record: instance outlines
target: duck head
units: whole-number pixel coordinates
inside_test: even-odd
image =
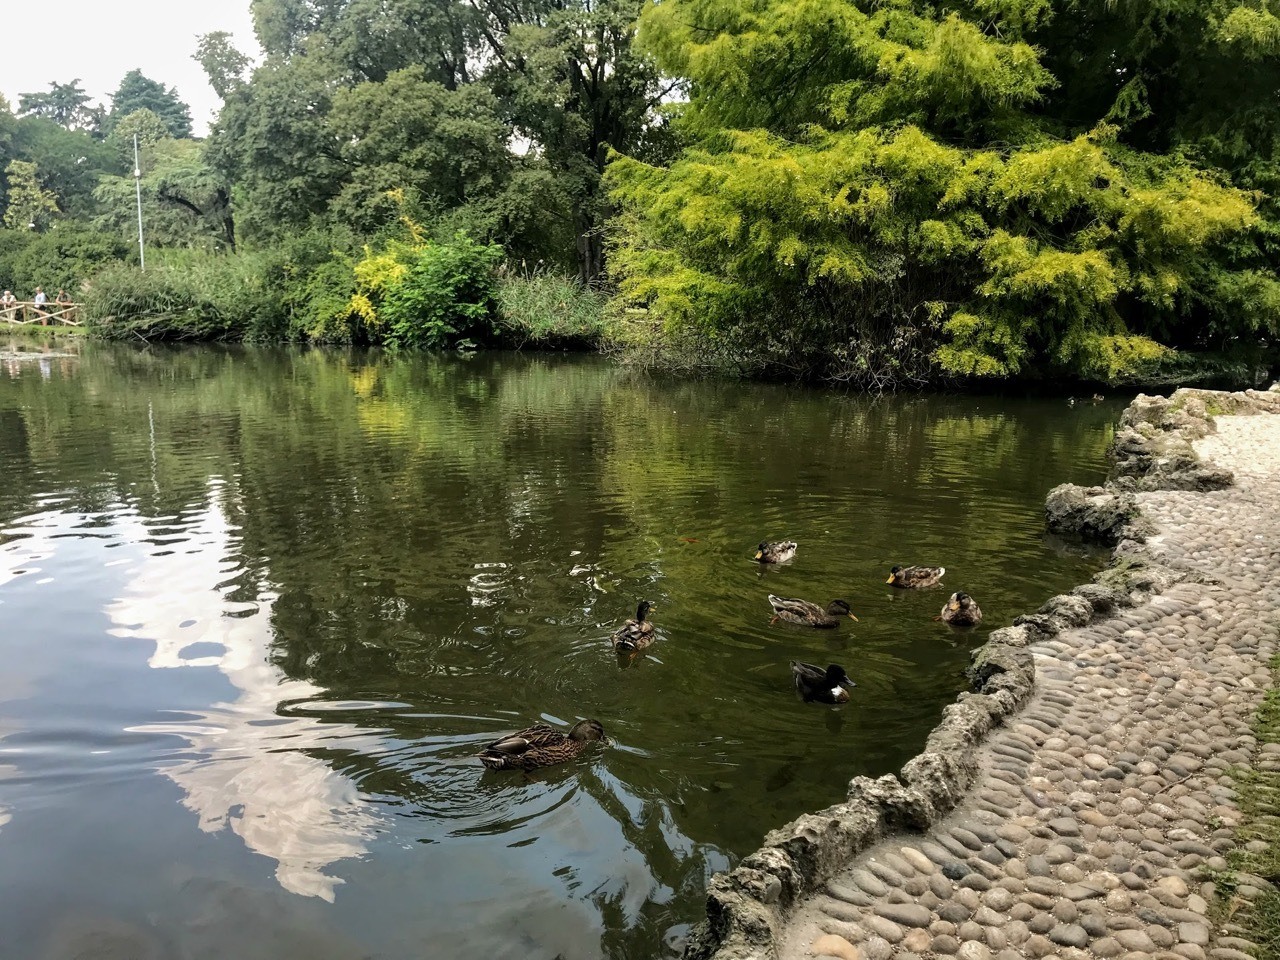
[[[892,567],[889,576],[885,582],[888,583],[893,583],[899,573],[903,568],[900,566],[896,565]]]
[[[856,683],[849,677],[845,669],[841,666],[837,664],[829,664],[826,670],[826,682],[833,690],[838,687],[842,687],[846,689],[852,689],[856,687]]]
[[[606,737],[602,724],[596,719],[585,719],[576,723],[570,730],[568,734],[569,739],[577,741],[590,741],[595,740],[604,741]]]
[[[859,619],[853,614],[847,601],[840,599],[834,599],[829,605],[826,611],[829,616],[846,616],[855,621]]]

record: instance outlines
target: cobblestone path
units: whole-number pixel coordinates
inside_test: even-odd
[[[1213,891],[1205,873],[1225,867],[1239,813],[1230,772],[1245,765],[1280,768],[1280,744],[1256,744],[1249,723],[1269,683],[1280,610],[1280,416],[1219,417],[1217,434],[1195,444],[1198,454],[1236,472],[1237,486],[1215,493],[1163,492],[1140,494],[1142,509],[1158,530],[1148,547],[1164,563],[1192,571],[1192,577],[1143,604],[1035,646],[1038,689],[1024,710],[995,732],[981,750],[983,773],[965,803],[926,835],[899,835],[863,853],[820,894],[798,905],[779,945],[784,960],[817,956],[878,960],[956,956],[968,960],[1060,957],[1064,960],[1123,957],[1129,960],[1246,960],[1253,948],[1230,921],[1214,925],[1207,916]],[[1267,882],[1244,875],[1240,893]]]

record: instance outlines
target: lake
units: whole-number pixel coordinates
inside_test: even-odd
[[[403,356],[280,348],[165,348],[88,343],[53,357],[35,341],[15,341],[26,355],[0,357],[0,919],[7,956],[309,960],[336,958],[648,958],[674,954],[703,911],[704,885],[790,818],[841,800],[850,777],[894,772],[920,748],[943,707],[965,688],[963,667],[986,633],[1093,575],[1103,556],[1043,533],[1042,499],[1058,482],[1098,483],[1120,403],[965,396],[846,396],[807,388],[651,378],[598,359],[509,354]],[[484,771],[474,756],[489,739],[539,720],[562,726],[598,717],[612,740],[571,763],[528,774]],[[847,706],[803,704],[790,683],[789,660],[843,663],[858,684]],[[770,622],[769,592],[821,602],[844,597],[860,619],[828,632]],[[642,657],[619,661],[607,638],[647,598],[660,639]],[[945,564],[944,588],[901,592],[884,583],[892,564]],[[987,619],[967,633],[933,620],[952,589],[973,594]],[[773,569],[750,559],[764,538],[798,540],[797,558]]]

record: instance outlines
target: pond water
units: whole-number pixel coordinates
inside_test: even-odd
[[[252,958],[647,958],[673,954],[702,911],[705,880],[756,848],[769,828],[841,799],[849,777],[897,771],[964,685],[963,665],[987,632],[1092,575],[1101,557],[1043,535],[1042,498],[1059,481],[1098,482],[1118,404],[968,397],[847,397],[788,387],[652,380],[596,359],[497,354],[465,358],[265,349],[165,349],[87,344],[72,356],[0,357],[0,926],[9,957]],[[494,736],[542,719],[558,726],[589,715],[602,721],[612,741],[573,763],[530,774],[484,772],[473,755]],[[801,703],[790,686],[789,659],[844,663],[858,684],[852,703],[836,708]],[[826,632],[770,623],[768,592],[823,602],[845,597],[861,620]],[[642,598],[652,600],[659,639],[642,659],[620,663],[606,639]],[[945,564],[945,589],[897,592],[883,582],[893,563]],[[932,620],[953,589],[974,594],[987,618],[967,633]],[[795,561],[769,570],[750,560],[758,540],[799,540]]]

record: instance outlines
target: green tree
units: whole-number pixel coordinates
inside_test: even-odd
[[[12,156],[37,164],[42,185],[56,194],[65,216],[76,218],[90,218],[95,212],[93,193],[99,178],[105,172],[121,172],[123,166],[112,147],[84,131],[66,129],[50,120],[36,117],[22,117],[13,129]]]
[[[7,228],[18,230],[34,229],[45,230],[59,209],[56,195],[42,187],[37,178],[36,164],[27,161],[11,160],[5,171],[7,190],[4,223]]]
[[[246,72],[252,61],[233,45],[231,35],[223,30],[201,35],[198,39],[197,51],[192,58],[202,66],[210,84],[220,98],[224,100],[244,83]]]
[[[107,139],[107,143],[114,149],[122,165],[132,168],[134,160],[134,140],[135,134],[140,147],[152,146],[163,139],[170,138],[168,127],[154,112],[146,108],[141,108],[117,121]]]
[[[137,68],[126,73],[111,99],[111,109],[107,119],[105,133],[110,134],[118,123],[139,109],[148,109],[163,122],[171,137],[184,138],[191,136],[192,125],[189,108],[180,98],[175,88],[171,87],[167,89],[161,84],[144,76]]]
[[[798,5],[769,0],[748,6],[733,0],[671,0],[644,10],[640,35],[666,72],[688,79],[692,95],[680,121],[690,146],[667,168],[619,157],[610,170],[616,197],[625,205],[616,263],[624,295],[679,333],[755,368],[878,382],[930,375],[935,367],[967,375],[1006,375],[1037,368],[1107,379],[1138,374],[1168,346],[1204,346],[1206,330],[1276,334],[1280,317],[1273,312],[1231,313],[1221,291],[1268,284],[1256,246],[1260,221],[1252,195],[1230,184],[1230,171],[1210,168],[1203,152],[1180,150],[1140,133],[1139,117],[1148,107],[1124,69],[1123,30],[1107,41],[1088,28],[1094,14],[1055,20],[1055,9],[1037,0],[1000,0],[945,12],[899,5],[852,6],[817,0]],[[1216,44],[1211,1],[1197,0],[1197,15],[1185,18],[1183,39]],[[1199,107],[1226,123],[1239,105],[1212,106],[1217,94],[1198,98]],[[1097,96],[1062,98],[1063,88],[1082,89],[1090,72]],[[1158,15],[1153,6],[1128,25],[1130,34]],[[1274,124],[1257,138],[1275,156]],[[1065,83],[1050,67],[1073,63]]]
[[[21,115],[47,119],[69,130],[96,130],[99,116],[89,105],[91,99],[80,85],[80,81],[77,77],[68,83],[51,83],[49,92],[25,93],[19,96],[19,111]]]
[[[233,185],[238,224],[246,238],[275,238],[325,215],[333,199],[340,193],[347,170],[339,144],[331,135],[328,118],[336,86],[331,65],[319,57],[302,57],[292,60],[276,60],[258,67],[249,83],[231,93],[212,130],[207,150],[208,163]]]
[[[189,140],[177,140],[161,135],[145,145],[141,153],[143,216],[148,244],[158,247],[176,247],[212,250],[235,250],[235,238],[229,186],[221,176],[204,162],[202,144]],[[136,240],[136,190],[133,176],[104,175],[94,192],[101,212],[94,222],[96,228],[126,241]],[[112,136],[118,136],[130,118],[126,119]],[[132,143],[130,139],[129,148],[132,161]]]
[[[600,181],[611,150],[646,157],[652,113],[669,89],[662,85],[654,61],[634,47],[634,23],[644,4],[635,0],[602,0],[598,2],[534,5],[527,9],[522,23],[507,21],[503,5],[492,3],[486,8],[493,45],[489,79],[508,111],[516,134],[529,140],[554,174],[571,220],[580,278],[589,282],[603,274],[605,253],[604,224],[612,209]],[[499,39],[498,29],[506,28],[505,38]]]
[[[399,216],[397,201],[389,194],[402,190],[411,196],[415,210],[437,217],[471,207],[476,222],[492,211],[494,219],[482,233],[504,234],[500,197],[510,180],[516,161],[508,148],[510,129],[499,117],[499,105],[489,90],[475,84],[451,91],[438,82],[424,80],[419,70],[394,71],[382,83],[368,82],[337,93],[329,119],[332,141],[341,144],[339,156],[349,174],[330,207],[339,218],[369,233]]]
[[[107,265],[118,262],[129,253],[129,248],[118,239],[100,232],[85,224],[62,219],[51,229],[33,236],[15,252],[8,267],[14,291],[26,291],[28,297],[37,285],[44,287],[51,297],[58,288],[66,289],[74,298],[79,299],[83,285]]]

